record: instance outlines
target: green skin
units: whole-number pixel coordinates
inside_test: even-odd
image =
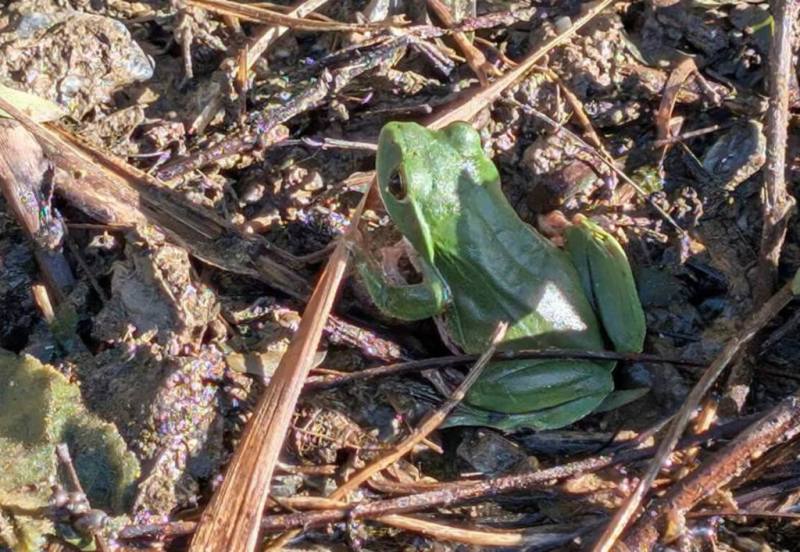
[[[380,195],[392,220],[416,253],[414,261],[422,275],[422,283],[399,285],[389,282],[376,263],[361,252],[357,257],[356,267],[375,304],[386,314],[406,321],[437,317],[448,341],[468,353],[485,352],[499,321],[508,321],[509,327],[499,349],[507,351],[553,347],[583,350],[604,350],[604,333],[570,256],[521,220],[502,193],[498,171],[483,151],[478,133],[467,123],[454,123],[440,131],[432,131],[414,123],[387,123],[380,135],[376,162]],[[514,360],[490,363],[466,396],[466,411],[451,417],[451,425],[489,425],[505,429],[528,428],[545,429],[563,427],[594,411],[613,392],[612,364],[580,360]]]

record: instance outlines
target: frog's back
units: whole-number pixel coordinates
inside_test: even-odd
[[[459,187],[460,208],[452,219],[447,233],[450,239],[434,240],[442,246],[437,248],[435,264],[453,291],[453,303],[444,316],[452,336],[465,351],[476,352],[484,350],[497,322],[504,319],[510,323],[506,338],[506,349],[549,347],[603,349],[603,341],[595,314],[586,298],[576,271],[566,254],[520,219],[501,191],[499,181],[478,183],[465,180]],[[473,290],[468,293],[460,293],[456,290]]]
[[[478,133],[468,123],[453,123],[439,131],[432,131],[414,123],[388,123],[381,132],[377,165],[380,188],[384,202],[397,226],[427,263],[439,271],[450,290],[452,302],[444,315],[451,340],[468,352],[483,352],[498,321],[510,322],[505,348],[533,347],[602,348],[603,342],[595,315],[585,296],[575,269],[565,254],[520,219],[503,194],[497,169],[483,151]]]

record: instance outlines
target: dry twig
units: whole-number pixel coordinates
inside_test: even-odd
[[[381,22],[361,24],[354,24],[308,19],[250,5],[233,2],[226,0],[186,0],[187,4],[208,10],[215,13],[225,14],[246,20],[287,27],[297,30],[312,31],[347,31],[352,32],[384,29],[388,27],[399,26],[397,22]]]
[[[334,509],[322,511],[275,515],[264,517],[263,526],[266,531],[278,531],[293,527],[317,527],[350,519],[374,519],[389,514],[418,512],[430,508],[460,504],[471,500],[486,499],[501,495],[543,487],[566,478],[598,471],[613,465],[629,465],[639,460],[651,457],[655,451],[655,446],[639,449],[630,449],[585,459],[529,473],[498,477],[480,481],[459,481],[437,484],[428,490],[415,494],[354,505],[348,509]],[[687,437],[681,441],[680,447],[692,447],[702,443],[732,436],[743,430],[753,418],[737,420],[710,430],[702,435]]]
[[[63,230],[62,221],[53,216],[49,197],[42,197],[44,189],[49,188],[52,194],[53,180],[53,170],[41,147],[29,131],[15,121],[0,119],[0,192],[24,233],[34,246],[34,253],[49,294],[57,302],[62,301],[74,283],[73,273],[62,253]]]
[[[660,105],[655,117],[655,124],[657,131],[657,136],[656,141],[661,144],[661,153],[659,161],[659,170],[662,170],[665,157],[670,147],[669,139],[672,135],[672,113],[680,91],[684,83],[690,75],[697,72],[697,67],[694,61],[691,57],[686,57],[681,60],[670,74],[665,86],[664,92],[661,99]]]
[[[290,27],[282,26],[266,25],[242,49],[246,54],[245,71],[249,72],[257,61],[277,39],[284,35]],[[214,81],[211,85],[211,92],[204,103],[202,110],[194,119],[189,127],[189,134],[196,134],[202,132],[223,106],[222,87]],[[328,2],[328,0],[306,0],[286,14],[292,17],[303,18]],[[238,54],[222,62],[221,66],[231,59],[240,59]]]
[[[255,550],[259,543],[260,522],[269,494],[271,478],[304,381],[311,366],[325,325],[347,265],[348,253],[346,244],[357,226],[365,202],[363,198],[347,232],[337,245],[310,299],[297,331],[249,421],[222,483],[203,513],[189,550],[208,552],[223,550],[234,552]]]
[[[776,406],[721,450],[708,459],[696,470],[673,487],[667,495],[648,508],[626,538],[624,543],[632,550],[650,550],[660,535],[660,522],[667,522],[663,532],[668,542],[674,539],[684,528],[686,513],[703,499],[713,495],[720,488],[747,468],[753,460],[774,446],[793,438],[800,432],[800,396],[795,394]]]
[[[448,525],[417,517],[394,515],[388,515],[379,518],[379,522],[401,529],[426,535],[437,540],[456,542],[481,547],[520,547],[536,544],[541,540],[541,536],[535,533],[528,535],[526,531],[494,531],[470,529]],[[589,530],[591,526],[584,525],[560,537],[557,541],[549,544],[563,544]]]
[[[73,490],[79,494],[86,502],[87,507],[89,506],[86,494],[83,488],[74,465],[69,449],[66,443],[59,443],[55,448],[56,457],[64,469],[69,483]],[[110,548],[102,534],[90,527],[90,531],[97,547],[100,552],[109,552]],[[90,510],[82,515],[91,516],[93,512]]]
[[[476,499],[487,499],[500,495],[540,488],[572,476],[578,476],[620,464],[628,466],[635,462],[652,456],[656,447],[630,448],[529,473],[492,478],[481,481],[466,480],[415,486],[416,494],[352,505],[346,508],[332,508],[325,511],[314,511],[272,515],[265,517],[261,523],[265,531],[276,532],[298,527],[312,528],[352,519],[370,519],[392,514],[418,512],[441,506],[452,506]],[[167,537],[191,534],[196,526],[186,522],[175,522],[161,525],[126,527],[119,536],[125,539]],[[716,427],[701,435],[691,436],[680,440],[679,449],[735,436],[754,420],[752,416],[735,420],[724,425]],[[326,509],[333,504],[327,500]]]
[[[508,327],[507,323],[503,322],[499,324],[492,337],[490,347],[477,360],[462,382],[456,389],[448,400],[437,409],[426,416],[418,427],[407,437],[386,454],[377,459],[355,474],[348,480],[331,493],[328,498],[332,500],[346,499],[349,494],[354,491],[363,483],[367,481],[375,474],[392,465],[411,451],[442,423],[453,409],[461,402],[469,389],[477,379],[494,354],[498,343],[502,340]],[[276,549],[298,534],[297,530],[293,531],[278,538],[276,543],[270,547]]]
[[[241,129],[208,148],[174,160],[166,164],[156,172],[158,178],[165,181],[171,180],[192,171],[234,155],[249,151],[257,147],[264,148],[271,146],[287,138],[287,130],[281,124],[296,116],[317,107],[327,98],[340,91],[358,76],[382,63],[389,58],[399,49],[407,45],[414,37],[402,36],[379,42],[359,52],[359,57],[347,65],[330,70],[326,67],[305,89],[285,104],[273,107],[262,113],[258,112],[251,114],[249,122]]]
[[[489,81],[489,75],[498,76],[501,74],[499,70],[488,62],[485,56],[478,48],[474,46],[464,32],[456,32],[451,36],[463,54],[473,72],[476,74],[482,86],[488,85]],[[447,6],[440,0],[427,0],[427,5],[436,15],[441,20],[445,27],[453,27],[456,23]]]
[[[453,122],[460,121],[469,121],[482,109],[497,99],[504,91],[512,86],[533,69],[536,63],[550,51],[570,39],[574,34],[605,9],[616,1],[614,0],[603,0],[594,6],[572,24],[570,28],[552,39],[540,48],[526,57],[513,69],[487,87],[474,89],[472,93],[448,108],[445,112],[431,119],[426,125],[430,128],[437,129],[442,128]]]
[[[585,141],[580,137],[545,114],[531,107],[520,104],[515,102],[518,107],[542,120],[554,128],[555,131],[563,133],[582,145],[589,151],[593,152],[597,158],[613,172],[627,185],[634,189],[640,197],[646,201],[660,216],[674,228],[682,239],[688,240],[689,237],[686,231],[679,225],[675,219],[653,200],[653,199],[644,189],[625,174],[625,172],[618,168],[613,158],[606,157],[602,151],[594,149]]]
[[[354,372],[339,374],[332,376],[312,376],[307,379],[304,389],[305,392],[329,389],[358,381],[425,370],[464,364],[477,360],[478,355],[453,355],[449,356],[404,362],[364,369]],[[563,349],[503,351],[495,354],[492,359],[579,359],[658,363],[664,363],[698,367],[706,367],[708,362],[643,354],[623,353],[607,351],[580,351]]]
[[[636,488],[616,514],[593,547],[593,552],[608,552],[623,532],[655,480],[665,462],[673,451],[679,439],[703,397],[740,349],[745,345],[785,306],[793,299],[790,282],[774,295],[744,323],[743,329],[728,341],[726,345],[693,388],[663,437],[656,456],[649,466]]]
[[[762,237],[759,257],[758,276],[755,281],[754,298],[756,304],[767,298],[774,288],[780,254],[789,220],[796,201],[786,191],[785,169],[788,122],[789,92],[794,27],[797,23],[798,12],[800,5],[796,0],[777,0],[772,3],[774,23],[769,58],[769,108],[767,118],[767,155],[763,196],[763,218]]]
[[[403,457],[432,432],[445,420],[448,415],[463,399],[469,389],[477,379],[494,354],[498,343],[502,340],[507,329],[507,323],[500,323],[491,340],[491,345],[477,360],[462,382],[440,408],[428,415],[416,429],[390,452],[372,463],[356,474],[332,493],[329,498],[336,499],[343,498],[357,489],[360,484],[365,482],[374,474],[390,466]]]
[[[148,223],[156,225],[167,234],[170,240],[184,247],[196,257],[214,266],[262,280],[294,297],[304,298],[308,290],[307,283],[285,265],[291,263],[291,256],[272,246],[265,240],[244,236],[231,225],[207,210],[189,205],[153,178],[113,156],[85,144],[72,134],[58,128],[50,129],[35,122],[8,102],[0,98],[0,107],[9,113],[35,137],[55,166],[64,171],[65,182],[56,181],[56,190],[73,205],[98,220],[129,225]]]

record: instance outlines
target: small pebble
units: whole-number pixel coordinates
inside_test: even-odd
[[[264,197],[265,187],[262,183],[251,183],[240,193],[240,199],[246,204],[253,204],[258,202]]]

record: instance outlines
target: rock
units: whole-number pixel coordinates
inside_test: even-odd
[[[32,93],[62,105],[76,118],[80,118],[98,104],[108,102],[113,92],[126,85],[151,78],[153,74],[153,63],[132,38],[126,27],[120,22],[110,18],[60,8],[53,2],[42,0],[19,0],[8,7],[0,21],[0,80],[11,87]]]

